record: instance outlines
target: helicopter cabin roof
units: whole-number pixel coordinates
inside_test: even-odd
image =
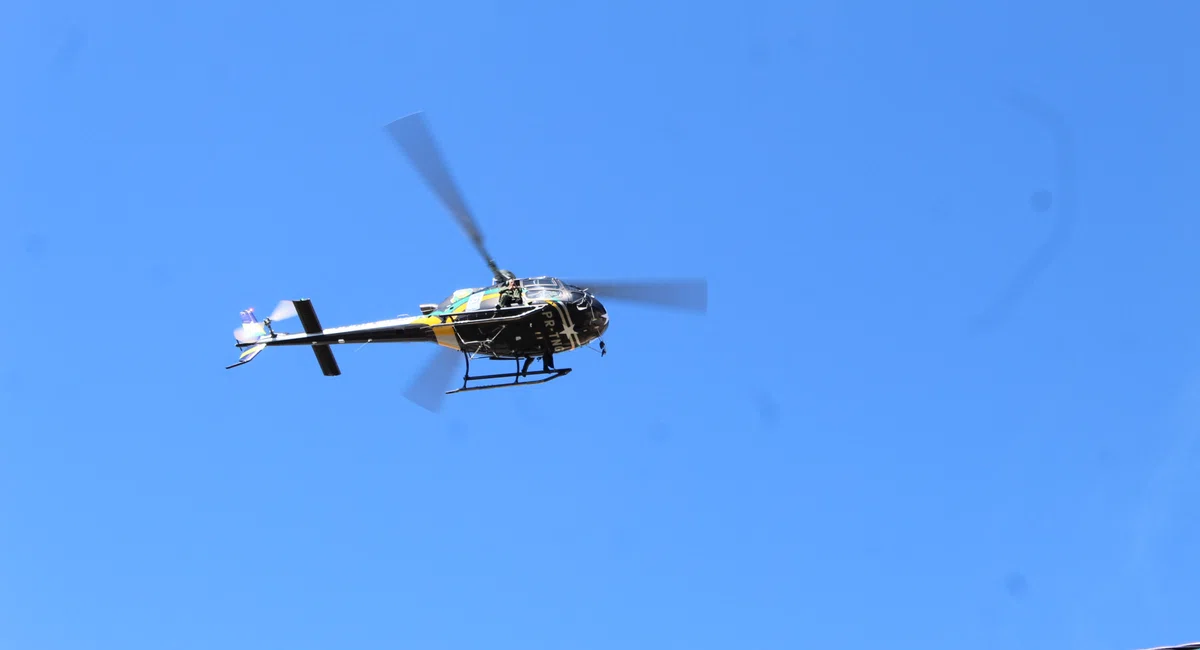
[[[519,284],[527,291],[527,296],[532,299],[540,299],[551,298],[561,295],[563,291],[569,291],[567,285],[557,278],[546,276],[518,279]],[[438,311],[443,311],[450,308],[453,304],[477,293],[483,293],[496,287],[483,287],[481,288],[466,288],[457,290],[436,306]]]

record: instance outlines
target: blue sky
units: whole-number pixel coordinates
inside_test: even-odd
[[[0,305],[0,647],[39,649],[281,648],[707,648],[942,647],[1129,649],[1194,639],[1198,492],[1188,473],[1200,455],[1200,355],[1195,170],[1198,55],[1187,47],[1200,7],[1182,2],[652,3],[319,3],[18,2],[6,4],[0,24],[0,68],[8,98],[0,108]],[[344,375],[326,379],[306,350],[269,350],[249,366],[229,372],[238,310],[310,297],[326,326],[392,317],[488,280],[488,271],[382,130],[387,121],[424,109],[501,265],[524,275],[634,278],[707,275],[711,313],[703,317],[612,303],[607,358],[585,350],[558,361],[576,372],[545,387],[452,396],[435,416],[401,398],[431,349],[398,345],[336,350]],[[1037,191],[1053,194],[1049,211],[1031,207]]]

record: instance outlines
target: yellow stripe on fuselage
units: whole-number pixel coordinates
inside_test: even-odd
[[[461,350],[457,337],[455,334],[453,325],[448,324],[431,326],[435,334],[437,344],[455,350]]]

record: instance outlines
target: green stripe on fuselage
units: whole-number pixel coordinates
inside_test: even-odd
[[[476,293],[471,293],[452,303],[446,309],[434,312],[432,314],[440,315],[453,313],[457,308],[470,300],[472,296],[477,295]],[[484,290],[481,296],[481,302],[486,299],[490,295],[497,295],[501,290],[501,288],[491,288]]]

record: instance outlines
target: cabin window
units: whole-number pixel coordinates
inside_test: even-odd
[[[473,294],[472,294],[468,301],[466,308],[467,311],[477,311],[480,307],[483,296],[483,292],[478,292]]]

